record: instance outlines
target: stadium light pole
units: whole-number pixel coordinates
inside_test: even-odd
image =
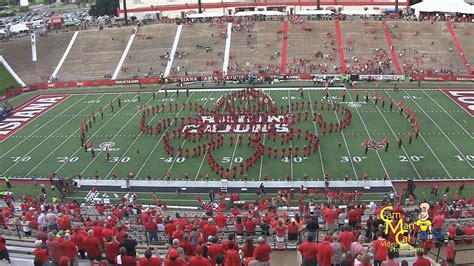
[[[128,0],[123,0],[124,15],[125,21],[125,25],[128,26],[128,17],[127,8],[126,1]]]

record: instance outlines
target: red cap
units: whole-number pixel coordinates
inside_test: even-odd
[[[173,248],[169,251],[169,255],[168,253],[169,258],[177,258],[178,256],[177,250],[174,248]]]

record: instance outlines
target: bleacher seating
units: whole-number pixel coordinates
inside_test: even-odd
[[[472,68],[473,68],[474,60],[474,45],[472,45],[472,41],[474,37],[474,24],[462,23],[453,23],[454,30],[462,48],[463,52],[467,58],[468,61],[471,67]]]

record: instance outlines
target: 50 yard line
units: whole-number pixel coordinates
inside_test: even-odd
[[[313,102],[311,98],[311,95],[309,91],[307,91],[310,103],[311,112],[312,114],[311,119],[314,121],[312,121],[314,128],[316,136],[317,137],[319,138],[319,135],[318,135],[316,123],[317,123],[314,119],[315,112],[314,111]],[[325,172],[325,170],[322,156],[321,145],[319,145],[318,150],[319,155],[321,164],[322,176],[324,176]]]
[[[291,180],[295,179],[294,178],[293,165],[293,142],[294,141],[290,140],[290,147],[292,148],[292,152],[290,154],[290,162]],[[288,94],[288,104],[289,114],[291,114],[293,110],[291,108],[291,99],[290,92],[291,91],[287,90]],[[293,122],[294,124],[294,121]]]

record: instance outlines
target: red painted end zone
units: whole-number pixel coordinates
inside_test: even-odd
[[[64,100],[70,96],[65,94],[63,95],[40,95],[34,98],[20,106],[14,110],[11,116],[0,121],[0,142],[2,142],[9,137],[35,119],[48,111],[53,108]]]
[[[446,88],[447,89],[442,89],[443,92],[456,103],[463,109],[467,112],[472,116],[474,116],[474,89],[466,90],[467,89]]]

